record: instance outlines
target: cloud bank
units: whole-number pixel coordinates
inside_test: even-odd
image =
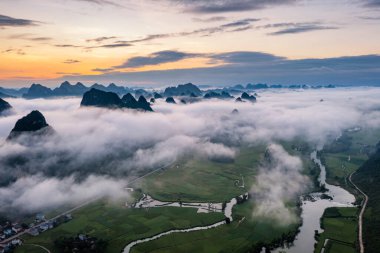
[[[251,192],[252,196],[256,203],[253,215],[256,218],[263,217],[275,220],[277,225],[288,225],[297,221],[297,217],[294,211],[287,207],[286,203],[300,195],[307,187],[310,183],[309,178],[301,174],[303,167],[301,158],[289,155],[281,146],[273,144],[269,146],[267,153],[267,164],[261,168],[259,174],[256,178],[256,184],[252,187]]]
[[[107,197],[107,199],[116,200],[127,197],[128,193],[123,190],[125,186],[125,181],[104,177],[94,176],[90,176],[83,181],[79,182],[75,181],[74,177],[68,177],[63,179],[53,178],[46,178],[40,175],[32,175],[34,176],[23,177],[19,179],[8,188],[0,188],[0,200],[1,210],[16,210],[21,213],[26,212],[35,212],[55,208],[67,204],[80,204],[86,201],[103,197]]]
[[[92,188],[91,182],[104,183],[103,191],[110,196],[118,196],[118,192],[107,185],[112,182],[121,187],[127,184],[129,179],[156,168],[170,164],[181,158],[194,156],[219,161],[228,161],[234,158],[240,145],[269,144],[296,138],[301,138],[313,146],[321,146],[329,139],[337,137],[345,129],[357,126],[377,128],[380,124],[380,88],[341,89],[303,90],[265,90],[258,93],[258,103],[236,103],[232,101],[209,100],[192,104],[168,104],[158,99],[154,107],[155,113],[144,113],[128,110],[109,110],[97,108],[79,108],[79,98],[25,100],[21,99],[6,99],[14,108],[14,114],[0,118],[0,195],[1,211],[6,206],[18,208],[24,199],[16,196],[28,196],[30,185],[35,185],[38,190],[51,186],[56,195],[63,198],[52,204],[67,203],[65,191],[74,193],[83,187]],[[47,121],[55,130],[57,135],[41,141],[27,137],[20,143],[4,142],[17,120],[34,109],[41,110]],[[299,164],[276,146],[272,146],[275,156],[274,164],[263,168],[258,181],[264,182],[279,177],[303,181],[299,173]],[[278,189],[256,192],[260,196],[269,194],[267,206],[279,207],[286,214],[282,201],[293,196],[301,188],[297,187],[283,192],[286,196],[277,197]],[[46,207],[49,202],[44,194],[36,194],[35,205],[30,205],[30,211]],[[98,195],[99,191],[94,190],[94,195],[89,194],[81,195],[80,199],[89,198]],[[288,187],[287,183],[281,184],[277,187]],[[238,114],[231,113],[236,107]],[[260,185],[260,189],[266,189],[264,185]],[[8,195],[16,191],[18,195]],[[71,185],[68,189],[62,186]]]

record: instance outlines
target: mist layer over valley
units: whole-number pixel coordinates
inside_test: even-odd
[[[14,98],[6,99],[13,107],[11,115],[0,118],[0,177],[1,181],[0,196],[1,211],[14,209],[23,212],[36,212],[43,209],[57,207],[64,204],[75,204],[95,197],[104,196],[117,198],[126,194],[123,189],[131,179],[163,166],[169,165],[179,160],[194,157],[225,163],[235,160],[241,146],[264,145],[272,148],[276,157],[272,167],[263,166],[256,178],[261,183],[251,190],[253,195],[265,201],[253,211],[253,215],[277,217],[279,220],[294,221],[294,214],[288,210],[284,203],[305,191],[310,181],[302,173],[302,161],[289,155],[279,143],[296,139],[302,139],[315,148],[321,148],[327,140],[341,135],[342,131],[353,127],[372,128],[378,127],[380,123],[380,88],[339,88],[315,90],[266,90],[258,94],[257,103],[239,103],[232,100],[205,100],[190,104],[169,104],[159,98],[153,106],[154,112],[141,112],[125,109],[80,108],[80,99],[74,98],[39,99],[29,100]],[[49,125],[55,130],[55,134],[46,138],[35,138],[35,136],[22,136],[18,142],[6,140],[16,121],[33,110],[38,110],[43,113]],[[272,187],[275,180],[278,184],[276,189]],[[239,113],[231,113],[235,108]]]

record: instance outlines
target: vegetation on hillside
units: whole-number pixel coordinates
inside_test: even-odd
[[[380,201],[380,146],[378,143],[377,148],[378,148],[377,152],[370,157],[357,171],[353,176],[353,182],[358,185],[358,187],[362,189],[362,191],[368,195],[369,199],[365,213],[363,217],[363,237],[366,252],[379,252],[380,246]]]

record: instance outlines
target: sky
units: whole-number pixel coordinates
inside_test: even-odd
[[[298,84],[375,85],[380,84],[380,0],[374,0],[174,0],[4,0],[0,0],[0,85],[10,87],[28,86],[32,83],[41,83],[48,86],[57,86],[64,80],[75,82],[80,81],[89,85],[95,82],[106,84],[113,82],[128,86],[165,86],[188,82],[212,85],[230,85],[263,82],[271,84]]]

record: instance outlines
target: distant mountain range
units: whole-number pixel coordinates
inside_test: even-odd
[[[21,96],[28,99],[37,98],[59,97],[66,96],[81,96],[92,88],[95,88],[99,90],[113,92],[119,94],[124,94],[127,92],[133,92],[133,90],[129,88],[115,85],[113,83],[107,86],[102,85],[96,83],[90,87],[86,87],[86,86],[79,82],[74,85],[70,84],[67,80],[58,87],[54,89],[50,89],[50,88],[43,86],[39,84],[32,84],[30,88]]]
[[[0,98],[13,98],[14,96],[9,95],[2,92],[0,92]]]
[[[22,88],[18,89],[6,88],[0,87],[1,98],[16,97],[20,97],[25,93],[27,92],[29,88]]]
[[[332,85],[322,86],[292,85],[288,86],[279,85],[255,84],[248,84],[244,86],[240,84],[229,87],[217,88],[211,89],[209,86],[206,90],[202,90],[199,88],[204,86],[198,86],[191,83],[181,84],[175,87],[168,87],[161,91],[149,91],[141,88],[135,89],[117,85],[112,83],[107,86],[96,83],[89,87],[79,82],[75,84],[72,84],[65,80],[59,87],[53,89],[39,84],[32,84],[29,88],[13,89],[0,87],[0,98],[21,97],[29,99],[40,98],[62,97],[69,96],[81,96],[86,92],[94,88],[102,91],[115,93],[121,96],[128,93],[134,94],[136,98],[142,95],[146,98],[154,97],[156,99],[166,97],[182,96],[195,97],[200,97],[206,95],[206,98],[229,98],[227,94],[236,93],[240,93],[243,91],[250,91],[264,89],[278,89],[282,88],[299,89],[306,89],[310,88],[314,89],[325,88],[336,88]]]

